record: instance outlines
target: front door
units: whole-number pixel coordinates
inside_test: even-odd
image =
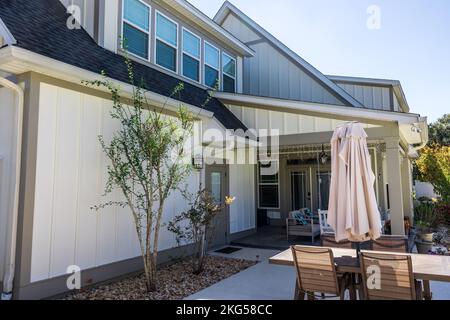
[[[206,189],[211,193],[217,204],[223,205],[225,203],[225,199],[229,192],[228,175],[228,165],[210,165],[206,167]],[[229,242],[229,207],[225,207],[216,217],[213,222],[211,232],[207,235],[209,243],[209,247],[216,247],[224,245]]]

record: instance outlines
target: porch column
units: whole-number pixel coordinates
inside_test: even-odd
[[[393,138],[385,138],[386,148],[387,181],[389,188],[389,197],[391,217],[391,227],[393,235],[405,235],[404,222],[404,210],[403,201],[401,159],[399,149],[399,144],[400,140],[397,136]]]
[[[411,222],[413,222],[413,214],[414,216],[413,207],[413,200],[412,167],[411,161],[406,155],[403,159],[402,168],[402,183],[403,187],[402,191],[403,195],[404,217],[409,217]]]

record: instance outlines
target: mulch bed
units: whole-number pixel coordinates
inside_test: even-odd
[[[97,287],[78,291],[63,298],[65,300],[180,300],[193,294],[216,283],[256,264],[256,262],[251,261],[231,259],[211,256],[206,259],[205,268],[202,274],[198,275],[192,274],[191,260],[187,259],[158,270],[158,291],[150,293],[146,292],[144,276],[142,275],[132,277]]]

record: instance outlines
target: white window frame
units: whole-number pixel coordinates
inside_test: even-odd
[[[187,28],[183,26],[182,25],[181,40],[181,53],[182,51],[181,58],[181,76],[193,82],[201,84],[204,74],[202,77],[202,69],[203,71],[202,64],[202,38],[191,31]],[[184,76],[184,54],[185,54],[199,62],[199,80],[197,81],[186,76]],[[189,33],[195,37],[199,40],[199,56],[198,58],[193,56],[189,53],[184,51],[184,33],[185,31]]]
[[[218,73],[218,90],[221,90],[221,83],[222,85],[221,78],[221,53],[222,51],[216,46],[205,40],[204,41],[204,47],[203,51],[204,61],[204,66],[208,66],[209,67],[217,71]],[[212,47],[218,51],[218,59],[219,63],[218,70],[216,67],[209,65],[206,61],[206,45],[208,45]],[[214,88],[207,85],[206,82],[206,78],[205,74],[206,72],[206,68],[204,67],[203,76],[204,80],[203,83],[205,86],[209,88],[214,89]]]
[[[127,20],[124,15],[125,15],[125,0],[122,0],[122,8],[121,31],[121,41],[120,45],[121,49],[125,51],[132,56],[145,61],[151,61],[151,45],[152,41],[151,36],[152,32],[152,7],[147,3],[141,0],[136,0],[148,7],[149,11],[149,30],[147,31],[144,29]],[[146,58],[143,57],[133,53],[127,50],[123,47],[124,31],[124,23],[126,23],[131,26],[148,35],[148,57]]]
[[[232,56],[229,54],[223,51],[222,54],[221,60],[222,62],[222,68],[221,66],[222,72],[221,71],[222,81],[222,85],[223,83],[223,75],[225,75],[233,79],[234,81],[234,93],[238,92],[237,91],[237,59]],[[235,75],[233,76],[227,73],[223,70],[224,66],[223,61],[223,57],[224,55],[234,61],[235,65]]]
[[[178,54],[179,56],[179,47],[180,43],[179,38],[179,25],[177,22],[160,11],[159,10],[155,10],[155,18],[154,39],[154,64],[161,68],[170,72],[178,74],[179,69],[178,67],[179,59]],[[176,47],[169,43],[163,39],[159,38],[157,35],[157,27],[158,29],[157,19],[158,13],[162,16],[175,24],[177,28],[176,37],[176,41],[177,45]],[[176,69],[175,71],[160,65],[157,62],[157,41],[160,41],[176,50],[175,59],[176,57],[175,65]]]
[[[269,210],[280,210],[281,208],[281,204],[280,177],[280,160],[278,159],[272,159],[266,161],[268,162],[277,162],[278,164],[278,179],[277,183],[261,183],[260,180],[260,163],[263,162],[267,162],[264,160],[259,159],[261,160],[258,160],[257,169],[257,207],[258,209]],[[278,207],[264,207],[260,206],[260,186],[265,186],[263,185],[270,186],[277,186],[278,194]]]

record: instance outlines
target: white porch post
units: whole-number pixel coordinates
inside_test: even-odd
[[[404,216],[409,217],[411,222],[413,222],[413,214],[414,216],[413,207],[413,198],[412,194],[413,190],[412,185],[412,166],[411,161],[406,155],[403,159],[402,168],[402,180],[403,190],[402,188],[403,196]]]
[[[400,140],[397,136],[393,138],[385,138],[386,149],[387,182],[389,186],[389,197],[391,217],[391,226],[393,235],[405,235],[404,222],[404,207],[403,202],[401,161],[399,149],[399,144]]]

